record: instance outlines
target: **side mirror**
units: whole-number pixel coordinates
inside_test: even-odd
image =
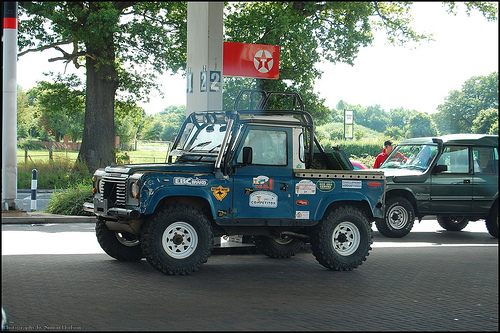
[[[433,170],[433,173],[440,173],[446,171],[447,171],[447,166],[445,165],[436,165]]]
[[[252,147],[243,147],[243,163],[244,165],[248,165],[252,164],[252,158],[253,152]]]

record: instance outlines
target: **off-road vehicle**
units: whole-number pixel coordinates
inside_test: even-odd
[[[466,227],[469,222],[485,219],[488,232],[498,239],[498,135],[462,134],[454,134],[437,137],[415,138],[401,141],[380,167],[384,171],[387,178],[386,209],[384,219],[377,219],[376,225],[379,232],[388,237],[402,237],[408,234],[413,226],[415,218],[421,219],[427,215],[436,215],[441,228],[451,231],[459,231]]]

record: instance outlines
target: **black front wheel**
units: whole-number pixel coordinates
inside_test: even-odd
[[[142,230],[141,239],[142,250],[147,260],[155,269],[166,274],[173,275],[185,275],[200,269],[210,256],[213,246],[213,231],[209,220],[205,215],[191,206],[180,204],[168,206],[159,211],[153,218],[145,223]]]
[[[371,249],[372,239],[372,234],[370,225],[368,220],[361,210],[354,207],[346,206],[330,212],[322,219],[318,225],[313,228],[311,235],[311,249],[318,262],[325,267],[332,270],[345,271],[355,269],[365,261]]]
[[[137,236],[130,233],[110,230],[106,225],[104,221],[100,220],[96,224],[96,235],[98,242],[103,250],[110,256],[121,261],[138,261],[142,259],[143,255],[139,239]]]
[[[437,216],[437,221],[440,226],[444,229],[450,231],[460,231],[465,228],[468,224],[470,220],[466,217],[459,217],[441,216]]]
[[[413,226],[415,218],[415,215],[413,207],[409,201],[402,197],[391,197],[386,200],[386,211],[383,219],[379,219],[375,221],[377,229],[382,235],[392,238],[400,238],[406,236],[411,230]]]

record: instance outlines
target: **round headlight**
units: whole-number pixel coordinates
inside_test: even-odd
[[[101,193],[101,188],[102,178],[99,178],[96,183],[96,189],[97,193]]]
[[[131,184],[131,185],[130,189],[132,197],[137,199],[139,198],[140,188],[140,184],[139,180],[136,181]]]

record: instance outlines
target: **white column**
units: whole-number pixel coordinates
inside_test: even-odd
[[[195,111],[218,110],[222,110],[222,94],[223,44],[223,2],[194,2],[188,1],[187,26],[187,73],[192,72],[192,92],[187,92],[187,100],[186,105],[187,115]],[[201,88],[202,80],[200,77],[202,72],[206,72],[206,83]]]
[[[3,28],[3,79],[2,112],[2,210],[12,210],[17,208],[15,202],[17,195],[17,2],[6,2],[1,5],[5,6],[4,15],[11,18],[10,23],[16,22],[15,28],[11,26]],[[13,20],[15,15],[15,21]]]

